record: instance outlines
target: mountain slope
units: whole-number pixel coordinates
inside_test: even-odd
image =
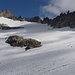
[[[15,22],[14,20],[2,17],[0,17],[0,24],[6,24],[11,27],[16,27],[21,26],[26,24],[30,24],[30,22],[25,21],[21,21],[21,22],[16,20]]]
[[[75,37],[75,29],[65,28],[59,29],[55,29],[51,28],[44,24],[36,23],[32,23],[24,21],[23,22],[17,21],[19,22],[15,21],[1,17],[0,18],[0,22],[3,23],[4,23],[12,27],[13,26],[21,26],[21,24],[24,28],[25,29],[12,30],[14,29],[10,30],[0,30],[0,75],[74,75],[75,73],[75,39],[74,41]],[[25,49],[23,48],[12,47],[9,45],[5,43],[6,37],[10,36],[11,35],[19,35],[24,37],[25,38],[33,38],[41,41],[42,43],[42,47],[28,50],[29,51],[25,51]]]

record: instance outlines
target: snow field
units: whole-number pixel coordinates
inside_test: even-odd
[[[42,25],[42,24],[26,22],[27,21],[22,22],[18,21],[15,21],[1,17],[0,19],[0,23],[4,23],[12,27],[13,26],[23,26],[24,28],[25,29],[9,30],[0,30],[0,75],[75,75],[75,29],[66,28],[58,29],[54,29],[50,27],[45,24]],[[19,35],[24,37],[25,38],[33,38],[38,40],[42,42],[42,47],[36,48],[35,48],[27,51],[26,52],[24,48],[12,47],[9,45],[5,43],[5,38],[10,36],[13,35]]]

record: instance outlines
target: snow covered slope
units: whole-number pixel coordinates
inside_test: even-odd
[[[16,25],[20,26],[21,25],[25,27],[24,29],[10,30],[0,30],[0,75],[75,75],[75,29],[64,28],[60,29],[55,29],[51,28],[48,26],[44,24],[42,24],[26,22],[15,21],[1,17],[0,20],[1,23],[3,23],[13,26],[11,25],[16,26]],[[33,38],[41,41],[42,43],[42,47],[37,48],[28,50],[29,51],[25,51],[24,48],[11,47],[11,46],[5,43],[5,38],[11,35],[18,35],[28,38]]]
[[[31,23],[26,21],[22,22],[18,21],[13,21],[13,20],[2,17],[0,17],[0,24],[4,24],[2,23],[6,24],[11,27],[20,26],[27,24],[29,24]]]

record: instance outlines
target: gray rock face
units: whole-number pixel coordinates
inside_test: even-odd
[[[30,39],[25,39],[22,37],[16,35],[8,37],[6,41],[4,41],[14,47],[27,47],[25,49],[27,50],[33,48],[41,47],[42,45],[40,44],[42,43],[34,39],[28,38]]]
[[[47,17],[43,19],[42,24],[50,24],[52,20]]]
[[[1,16],[6,17],[13,17],[14,15],[8,10],[0,10],[0,17],[3,17]]]
[[[26,18],[26,20],[30,22],[34,22],[41,23],[42,21],[40,17],[38,16],[36,16],[32,18]]]
[[[69,11],[66,13],[62,13],[51,21],[50,26],[54,27],[55,28],[59,28],[66,27],[75,28],[75,11],[70,13]]]
[[[20,16],[16,19],[20,21],[25,21],[25,18],[22,16]]]

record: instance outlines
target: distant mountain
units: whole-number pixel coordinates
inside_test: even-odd
[[[35,22],[44,24],[48,24],[50,26],[54,28],[58,28],[67,27],[74,28],[75,26],[75,11],[71,12],[69,11],[66,13],[61,13],[60,15],[53,19],[48,19],[50,18],[46,17],[42,20],[39,16],[31,17],[32,18],[27,18],[23,16],[20,15],[19,17],[14,16],[11,11],[7,9],[8,10],[0,10],[0,17],[2,17],[2,16],[10,19],[22,21]]]
[[[48,24],[54,28],[59,28],[66,27],[75,28],[75,11],[70,13],[69,11],[66,13],[62,13],[58,16],[50,21],[49,22]]]
[[[14,16],[11,12],[11,11],[7,9],[8,10],[0,10],[0,17],[3,17],[1,16],[6,17],[13,17]]]
[[[15,20],[21,20],[21,21],[25,20],[24,17],[21,16],[17,17],[13,15],[15,14],[11,14],[13,13],[9,10],[8,9],[4,10],[0,10],[0,17],[3,17]]]
[[[0,10],[0,17],[4,17],[15,20],[23,21],[36,22],[40,22],[40,24],[42,20],[41,19],[39,16],[37,16],[30,18],[25,18],[25,17],[20,15],[20,16],[17,17],[13,15],[11,11],[7,9],[8,10]]]

